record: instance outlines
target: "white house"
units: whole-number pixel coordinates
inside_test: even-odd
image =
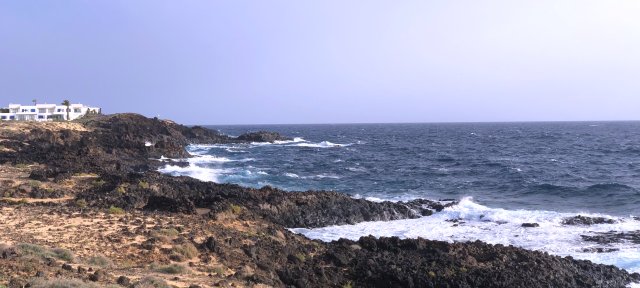
[[[93,113],[97,114],[101,113],[101,108],[97,107],[91,107],[80,104],[72,104],[68,107],[63,105],[49,104],[23,105],[17,104],[10,104],[5,108],[0,108],[0,121],[40,121],[69,120],[73,120],[85,115]],[[67,114],[67,108],[69,109]]]

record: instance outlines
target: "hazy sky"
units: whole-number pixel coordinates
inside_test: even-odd
[[[103,107],[107,113],[132,111],[191,124],[392,122],[578,120],[617,120],[640,119],[640,0],[626,0],[434,1],[268,0],[243,1],[71,0],[58,1],[0,0],[0,106],[9,102],[28,103],[34,98],[42,102],[57,103],[64,99]]]

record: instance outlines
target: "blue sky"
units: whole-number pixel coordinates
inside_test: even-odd
[[[28,103],[35,98],[40,102],[56,103],[64,99],[103,107],[106,112],[136,112],[189,124],[337,123],[374,122],[528,121],[568,120],[640,120],[640,1],[543,0],[539,1],[374,1],[301,1],[256,1],[68,0],[62,1],[0,0],[0,103]]]

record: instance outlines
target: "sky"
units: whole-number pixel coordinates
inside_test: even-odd
[[[133,112],[170,119],[187,124],[248,124],[527,121],[640,120],[640,0],[522,0],[399,1],[353,0],[228,1],[98,0],[0,0],[0,105],[11,103],[60,103],[63,99],[102,107],[105,113]]]

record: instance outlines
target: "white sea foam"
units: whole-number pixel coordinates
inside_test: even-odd
[[[580,235],[594,235],[595,233],[613,231],[624,232],[640,230],[640,222],[629,218],[621,218],[604,215],[584,213],[581,215],[616,219],[616,224],[603,224],[587,226],[562,225],[562,218],[576,216],[575,214],[546,211],[510,210],[487,207],[474,202],[469,198],[464,198],[457,204],[431,216],[414,219],[380,222],[367,222],[354,225],[335,226],[313,229],[296,228],[291,230],[311,238],[326,241],[336,240],[340,238],[357,239],[362,236],[371,235],[378,237],[397,236],[403,238],[415,238],[419,237],[450,242],[479,240],[493,244],[513,245],[527,249],[545,251],[552,254],[590,260],[597,263],[610,264],[635,272],[640,272],[640,245],[629,243],[618,243],[603,245],[583,241]],[[582,252],[583,250],[596,247],[619,249],[618,251],[603,253]],[[522,227],[522,223],[538,223],[540,227],[530,228]],[[447,220],[459,219],[460,223],[447,222]]]
[[[293,143],[306,142],[306,140],[300,137],[295,137],[293,140],[277,141],[274,142],[274,144],[289,144]]]
[[[366,168],[360,167],[348,167],[346,168],[345,169],[352,172],[366,172],[367,170]]]
[[[327,141],[323,141],[319,143],[306,143],[308,142],[303,143],[299,143],[290,145],[285,145],[288,146],[302,147],[315,148],[328,148],[347,147],[353,145],[353,143],[343,144],[334,143]]]
[[[234,161],[230,159],[225,157],[219,157],[212,155],[201,155],[203,156],[199,156],[191,158],[186,159],[184,159],[190,163],[218,163],[230,162]]]
[[[300,178],[300,176],[294,173],[284,173],[284,176],[292,178]]]
[[[321,179],[329,178],[330,179],[340,179],[341,177],[336,175],[326,174],[320,174],[316,175],[307,177],[302,177],[304,178]]]
[[[147,141],[147,143],[146,141],[144,145],[146,146],[144,147],[149,147],[154,145],[152,143]]]
[[[164,173],[170,174],[176,176],[187,176],[203,181],[213,182],[217,182],[219,175],[224,171],[221,169],[214,169],[210,168],[200,167],[193,163],[188,166],[184,167],[173,165],[167,165],[163,167],[158,170],[159,172]]]
[[[271,146],[278,147],[297,147],[320,148],[326,148],[347,147],[353,145],[353,143],[342,144],[338,143],[333,143],[328,141],[324,141],[317,143],[310,142],[300,137],[296,137],[291,140],[268,142],[235,143],[233,144],[192,144],[187,147],[188,152],[193,155],[204,155],[209,153],[211,149],[224,149],[228,152],[235,153],[240,153],[247,152],[242,149],[249,149],[259,147]]]

